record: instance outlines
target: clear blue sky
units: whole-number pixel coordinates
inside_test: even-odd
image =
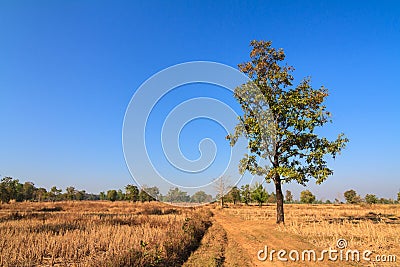
[[[284,48],[287,55],[287,61],[296,68],[295,78],[312,75],[314,87],[323,85],[329,89],[328,109],[333,113],[334,123],[323,131],[329,137],[343,130],[351,141],[343,155],[331,164],[335,172],[322,186],[310,186],[318,197],[334,199],[345,190],[353,188],[362,195],[373,192],[380,196],[394,198],[400,187],[398,164],[400,147],[399,137],[399,120],[400,20],[400,3],[396,1],[244,1],[79,1],[2,1],[0,3],[0,175],[32,181],[38,186],[48,187],[56,185],[64,189],[70,185],[95,193],[112,188],[121,188],[132,181],[124,161],[121,142],[121,132],[125,110],[136,89],[153,74],[174,64],[196,60],[216,61],[235,67],[241,62],[248,60],[250,39],[272,40],[274,46]],[[298,193],[303,187],[292,184],[284,187]]]

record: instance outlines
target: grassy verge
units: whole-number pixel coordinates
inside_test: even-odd
[[[189,258],[187,262],[185,262],[183,266],[188,267],[218,267],[223,265],[225,258],[225,249],[227,245],[227,236],[225,231],[219,224],[214,221],[207,231],[202,240],[200,246]]]

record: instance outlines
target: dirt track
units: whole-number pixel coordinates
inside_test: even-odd
[[[273,261],[268,260],[262,261],[258,260],[257,253],[267,245],[269,252],[273,249],[277,251],[284,248],[286,251],[295,250],[301,251],[308,249],[314,249],[318,252],[319,250],[312,245],[302,240],[297,236],[284,233],[275,230],[276,225],[273,219],[261,221],[259,220],[244,220],[238,217],[226,213],[222,210],[217,210],[214,217],[217,222],[223,227],[227,234],[228,242],[226,249],[224,266],[243,266],[243,260],[248,262],[247,266],[335,266],[357,266],[355,265],[346,265],[346,262],[328,262],[330,261],[318,262],[303,261],[295,262],[291,261],[285,262],[279,261],[275,253]],[[240,265],[236,262],[242,261]]]

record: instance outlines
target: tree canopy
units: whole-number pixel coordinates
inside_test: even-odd
[[[309,77],[303,79],[297,86],[293,85],[294,79],[293,74],[294,68],[284,63],[285,55],[283,49],[274,49],[271,41],[251,41],[250,61],[240,64],[238,69],[249,76],[251,82],[236,87],[234,95],[242,107],[243,115],[239,116],[239,122],[235,128],[234,133],[227,136],[233,146],[241,135],[247,138],[249,151],[240,162],[238,170],[242,173],[248,170],[251,174],[264,176],[268,183],[272,181],[275,185],[277,201],[277,223],[284,222],[282,183],[294,181],[302,185],[306,185],[310,178],[315,178],[318,185],[334,172],[327,165],[326,154],[334,158],[345,146],[348,140],[343,133],[338,134],[337,138],[332,141],[318,135],[315,130],[330,121],[331,114],[327,110],[324,101],[328,94],[328,90],[322,86],[317,89],[313,88]],[[263,165],[259,162],[270,162],[270,165]]]

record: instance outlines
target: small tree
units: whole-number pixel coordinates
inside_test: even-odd
[[[273,192],[268,196],[267,201],[267,202],[272,203],[277,203],[277,198],[275,193]]]
[[[139,200],[142,202],[148,201],[148,202],[156,200],[155,196],[159,197],[159,192],[157,187],[150,187],[152,188],[146,187],[145,186],[141,188],[139,194]],[[151,193],[153,194],[150,194]]]
[[[384,198],[380,198],[378,201],[378,203],[383,204],[392,204],[392,201],[389,199]]]
[[[168,202],[174,203],[179,202],[189,202],[190,200],[190,196],[188,196],[187,192],[182,191],[178,188],[177,187],[175,188],[171,188],[166,195],[164,200]]]
[[[311,191],[307,190],[305,190],[301,192],[300,197],[300,202],[303,203],[309,204],[313,203],[316,199],[315,195],[312,194]]]
[[[117,200],[118,194],[116,190],[108,190],[107,193],[107,199],[113,202]]]
[[[25,182],[23,185],[22,191],[24,199],[27,200],[31,200],[33,199],[33,195],[35,190],[35,187],[33,183],[31,182]]]
[[[124,193],[123,193],[121,189],[120,188],[117,192],[117,200],[121,201],[126,199],[126,197]]]
[[[37,201],[42,202],[40,201],[45,201],[48,197],[48,193],[46,189],[41,187],[42,188],[37,188],[34,193],[34,199]]]
[[[69,200],[74,200],[75,198],[75,191],[76,191],[74,187],[72,186],[70,186],[66,188],[66,198]]]
[[[231,201],[232,201],[234,205],[241,200],[240,191],[235,185],[229,192],[228,196]]]
[[[84,200],[86,195],[86,191],[84,190],[76,190],[75,195],[75,199],[79,201]]]
[[[286,190],[285,198],[286,202],[290,203],[293,202],[293,196],[291,192],[292,191]]]
[[[160,196],[160,192],[158,187],[154,186],[153,187],[143,186],[144,192],[145,190],[148,195],[148,201],[151,201],[158,200]]]
[[[17,201],[21,201],[24,199],[23,190],[23,185],[19,183],[19,179],[14,179],[11,177],[4,177],[1,179],[0,186],[0,201],[4,203],[8,203],[11,199],[13,199]]]
[[[361,202],[361,197],[357,195],[356,191],[352,189],[345,192],[344,191],[344,196],[347,203],[350,204],[356,204]]]
[[[62,189],[59,189],[55,186],[54,186],[50,189],[49,194],[49,196],[51,200],[51,201],[55,201],[60,199],[60,194],[61,196]]]
[[[137,186],[128,184],[125,188],[126,191],[125,195],[127,200],[135,202],[139,200],[139,190]]]
[[[140,189],[139,195],[139,199],[141,202],[150,201],[151,201],[151,196],[149,196],[145,190],[142,189],[144,188]]]
[[[400,192],[398,192],[397,195],[397,201],[400,202]]]
[[[250,185],[248,184],[241,186],[241,201],[247,205],[251,202],[251,194]]]
[[[252,199],[253,199],[259,204],[260,208],[264,202],[268,199],[268,194],[266,190],[265,189],[262,184],[260,184],[256,183],[253,190],[252,191]]]
[[[221,207],[224,207],[224,205],[226,194],[228,194],[230,188],[231,188],[229,179],[227,177],[223,176],[221,176],[214,181],[214,188],[216,189],[217,193],[217,194],[216,198],[220,200]]]
[[[12,180],[14,180],[10,177],[4,177],[1,179],[0,186],[0,201],[3,203],[7,203],[11,200],[13,196],[12,197],[13,192],[12,191]]]
[[[372,194],[367,194],[365,197],[365,199],[366,203],[371,204],[376,204],[378,201],[378,197],[377,199],[376,195]]]
[[[194,193],[191,198],[191,202],[198,203],[205,203],[213,201],[212,200],[212,196],[208,194],[207,194],[203,191],[198,191]]]

